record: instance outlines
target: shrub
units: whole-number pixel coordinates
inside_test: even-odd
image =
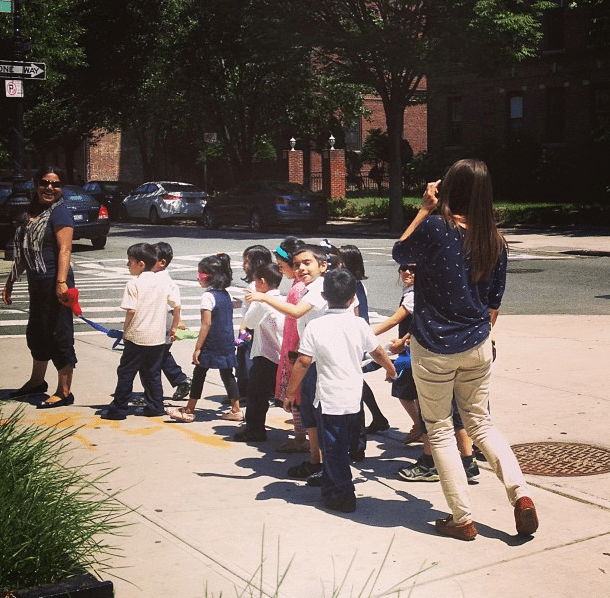
[[[120,518],[126,511],[112,496],[102,495],[97,486],[111,471],[105,468],[101,474],[89,475],[93,462],[83,466],[66,463],[66,457],[70,450],[68,440],[76,431],[76,427],[67,430],[47,429],[23,423],[24,408],[20,408],[4,418],[0,407],[0,592],[57,582],[82,573],[84,569],[94,567],[105,568],[105,561],[115,550],[100,538],[100,534],[115,534],[123,524]]]

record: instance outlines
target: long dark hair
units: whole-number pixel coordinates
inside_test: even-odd
[[[463,159],[453,164],[441,182],[439,190],[440,213],[448,226],[456,227],[456,216],[461,216],[465,219],[466,227],[464,231],[464,251],[470,262],[470,278],[475,283],[488,278],[505,246],[505,242],[496,225],[492,205],[493,196],[491,178],[485,163],[475,159]]]

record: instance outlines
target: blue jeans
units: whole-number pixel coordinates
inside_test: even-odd
[[[313,405],[315,397],[317,378],[317,370],[316,363],[313,362],[306,373],[301,383],[301,399],[299,407],[301,414],[302,425],[304,429],[313,428],[317,426],[317,420],[316,411]]]
[[[109,411],[119,412],[124,414],[127,410],[133,387],[133,382],[137,373],[141,373],[143,385],[147,390],[148,407],[152,410],[163,413],[163,394],[161,378],[161,366],[163,358],[165,345],[147,346],[139,345],[125,340],[123,353],[117,371],[118,378],[113,400],[108,407]]]
[[[321,489],[323,497],[349,494],[355,491],[352,479],[349,450],[350,446],[350,431],[360,426],[360,413],[340,415],[333,415],[323,414],[319,406],[316,411],[318,421],[318,430],[319,442],[323,457],[323,464]]]
[[[171,352],[172,344],[170,343],[165,343],[163,351],[163,355],[161,367],[162,372],[170,383],[172,387],[176,387],[180,384],[184,383],[188,381],[188,377],[176,362]],[[148,394],[148,390],[145,385],[141,375],[140,377],[143,385],[147,394]]]

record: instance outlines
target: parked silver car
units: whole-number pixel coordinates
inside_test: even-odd
[[[207,194],[191,184],[179,182],[159,181],[144,183],[128,194],[124,199],[121,206],[121,218],[125,221],[132,219],[146,219],[153,224],[157,224],[163,220],[174,219],[178,218],[200,220],[207,200]]]

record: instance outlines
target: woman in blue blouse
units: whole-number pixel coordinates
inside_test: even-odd
[[[29,317],[26,332],[27,343],[33,359],[32,371],[29,380],[20,388],[10,393],[11,399],[46,393],[48,385],[45,379],[48,362],[52,361],[58,372],[58,383],[55,392],[44,401],[38,404],[38,408],[54,408],[72,404],[74,400],[71,390],[73,369],[77,361],[74,348],[73,316],[71,309],[62,303],[63,296],[70,287],[74,287],[74,277],[70,264],[74,223],[72,214],[64,204],[62,194],[63,172],[54,166],[40,169],[35,177],[36,193],[19,222],[15,235],[15,258],[2,294],[3,303],[11,306],[13,285],[23,272],[27,273],[29,300]]]
[[[497,317],[505,285],[507,257],[506,245],[493,218],[491,181],[486,165],[481,161],[469,159],[454,163],[443,180],[428,184],[420,211],[393,247],[393,258],[400,264],[416,263],[415,305],[410,344],[413,374],[417,388],[422,416],[426,424],[434,459],[451,515],[435,522],[440,534],[473,541],[477,533],[472,517],[466,476],[455,441],[451,403],[454,392],[468,434],[482,451],[491,467],[505,486],[508,497],[513,506],[518,535],[529,535],[537,530],[538,520],[528,487],[509,444],[491,422],[488,405],[489,384],[492,359],[491,328]],[[430,216],[438,206],[440,215]]]

